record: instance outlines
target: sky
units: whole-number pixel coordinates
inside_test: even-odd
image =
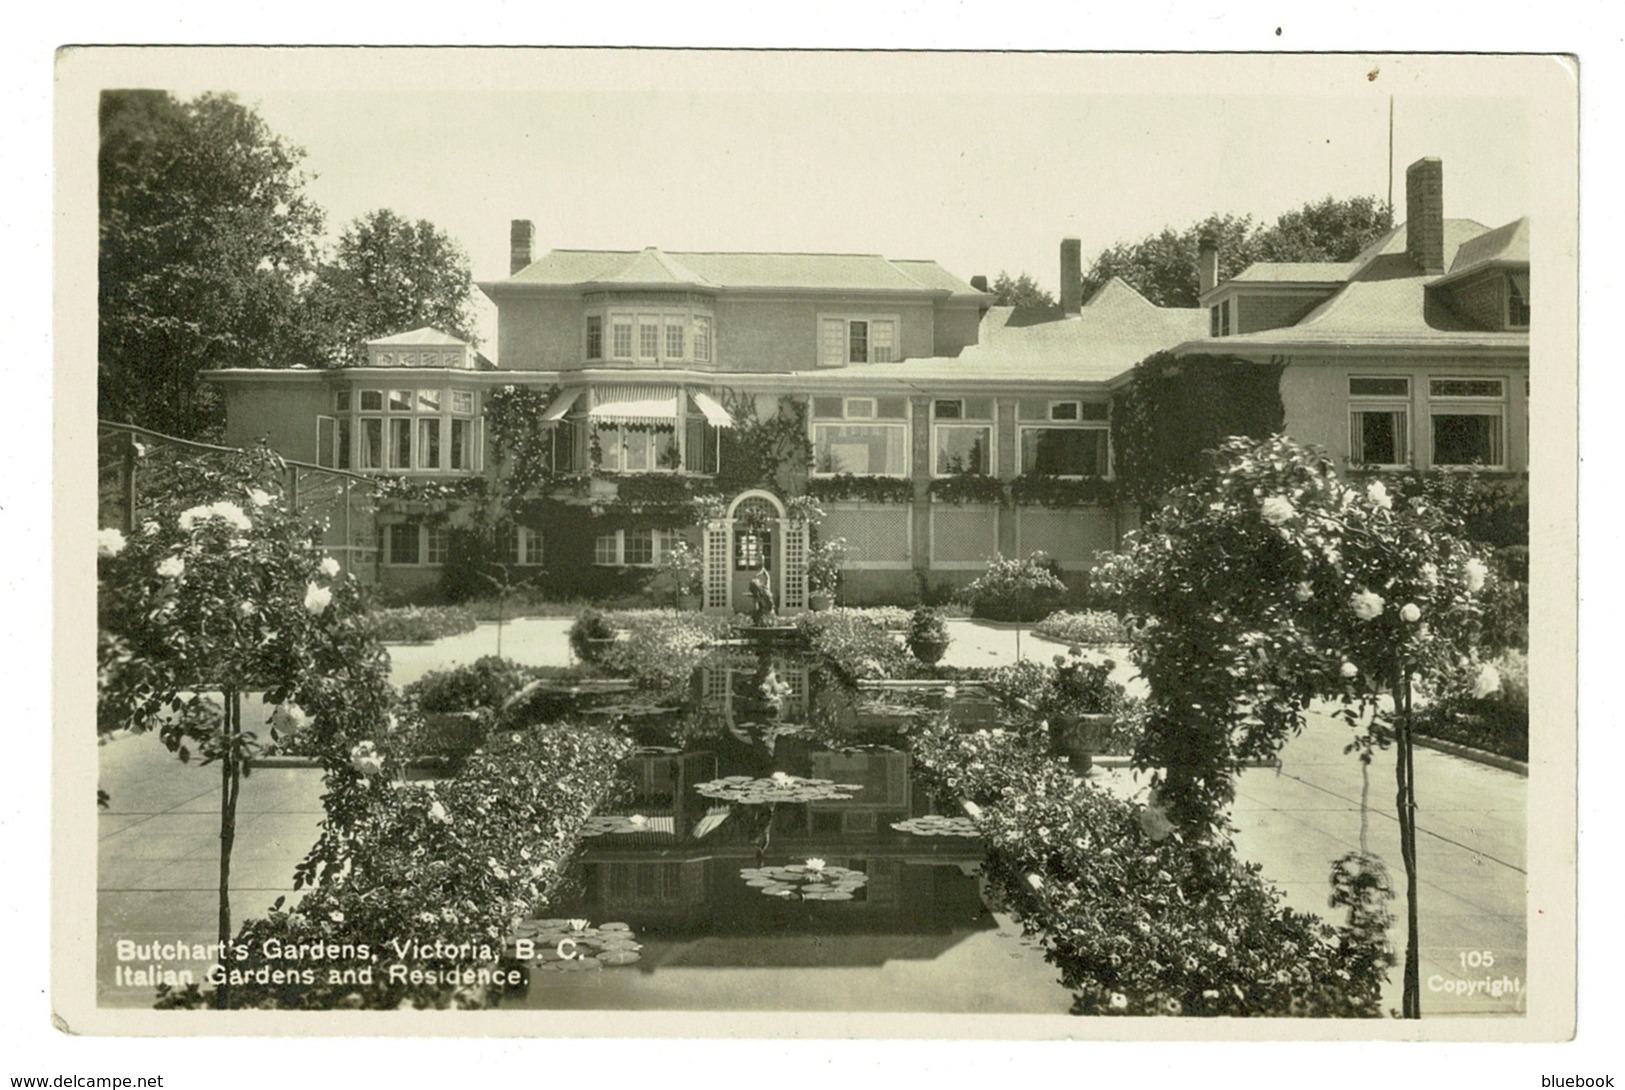
[[[1224,211],[1268,220],[1323,196],[1387,195],[1390,100],[1394,111],[1395,200],[1403,216],[1403,168],[1425,154],[1444,159],[1447,214],[1499,225],[1529,211],[1531,129],[1541,123],[1538,101],[1522,93],[1551,63],[1532,58],[1170,56],[965,53],[784,53],[687,51],[243,50],[193,55],[168,68],[136,63],[129,85],[164,87],[184,97],[206,90],[230,91],[258,109],[276,133],[305,150],[310,194],[326,211],[331,233],[365,211],[384,207],[437,224],[468,250],[476,281],[507,276],[510,220],[532,219],[539,248],[857,252],[936,260],[960,277],[1026,272],[1054,291],[1062,237],[1081,238],[1085,260],[1106,246]]]

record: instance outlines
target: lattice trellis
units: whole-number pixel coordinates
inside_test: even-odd
[[[933,566],[940,567],[954,566],[979,567],[998,550],[997,509],[991,506],[939,507],[931,512],[931,557]]]
[[[726,611],[730,608],[731,572],[731,541],[733,519],[719,519],[708,523],[703,534],[704,566],[703,586],[704,590],[704,606],[706,610]]]
[[[861,507],[830,507],[820,530],[821,538],[846,537],[853,568],[878,565],[908,566],[912,560],[910,535],[911,509],[903,506]]]
[[[1025,507],[1018,510],[1018,551],[1023,555],[1040,549],[1062,564],[1077,565],[1091,563],[1097,552],[1114,548],[1113,527],[1109,514],[1073,509],[1050,509]]]
[[[797,520],[785,520],[780,523],[783,544],[781,550],[781,588],[782,608],[797,612],[807,607],[807,569],[809,534],[807,523]]]

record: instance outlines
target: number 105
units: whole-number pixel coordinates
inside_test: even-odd
[[[1488,950],[1461,951],[1459,955],[1462,968],[1492,968],[1495,962],[1493,951]]]

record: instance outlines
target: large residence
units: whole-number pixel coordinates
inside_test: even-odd
[[[371,342],[364,368],[213,371],[227,398],[227,442],[264,440],[287,457],[367,475],[451,484],[494,476],[513,454],[497,447],[490,409],[532,390],[544,472],[526,502],[512,504],[509,559],[563,594],[635,589],[679,539],[691,540],[704,556],[704,608],[741,609],[748,579],[766,565],[786,612],[806,607],[808,531],[794,500],[809,494],[827,514],[815,533],[849,542],[842,592],[850,602],[912,596],[919,583],[964,583],[992,556],[1044,551],[1069,571],[1085,571],[1135,523],[1134,507],[1116,500],[1109,428],[1112,399],[1139,362],[1157,351],[1285,363],[1281,384],[1288,433],[1353,466],[1428,470],[1470,466],[1517,475],[1528,469],[1529,277],[1527,219],[1496,227],[1445,217],[1441,162],[1424,158],[1407,171],[1406,220],[1346,264],[1259,264],[1221,282],[1213,249],[1200,254],[1201,307],[1160,308],[1118,279],[1083,300],[1079,241],[1060,244],[1061,306],[1037,312],[995,305],[981,276],[966,281],[932,261],[853,254],[553,250],[537,255],[530,221],[512,223],[510,276],[479,286],[498,308],[496,365],[463,342],[426,328]],[[329,529],[362,574],[404,592],[432,588],[448,558],[459,506],[396,487],[371,519]],[[727,465],[770,440],[789,452],[781,468]],[[729,442],[748,429],[762,442]]]

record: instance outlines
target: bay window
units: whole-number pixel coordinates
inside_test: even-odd
[[[463,471],[478,469],[476,397],[472,390],[418,389],[335,391],[331,431],[332,461],[340,468],[410,472],[454,470]]]
[[[606,325],[608,359],[647,366],[689,362],[710,362],[713,342],[711,316],[694,313],[692,304],[678,307],[655,305],[621,307],[601,301],[588,304],[601,309],[585,314],[583,352],[585,360],[594,361],[606,359]]]
[[[604,470],[618,472],[644,472],[659,469],[675,469],[678,465],[678,450],[673,427],[657,428],[633,425],[597,425],[596,432],[600,452],[599,467]]]

